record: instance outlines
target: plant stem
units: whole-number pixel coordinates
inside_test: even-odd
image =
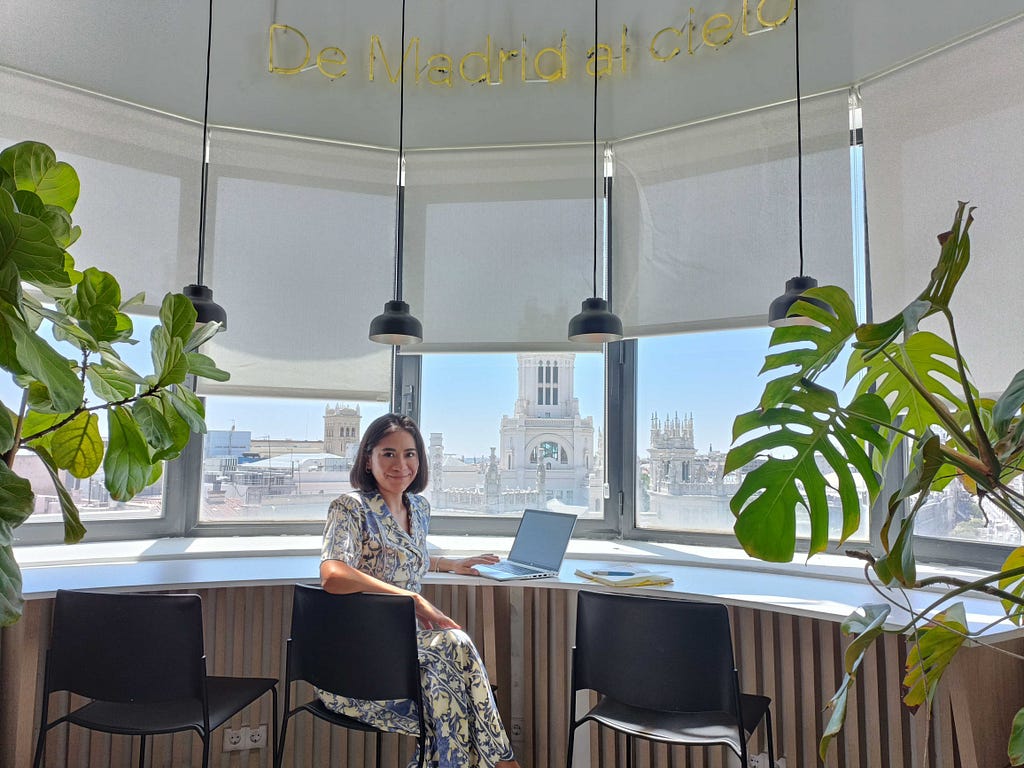
[[[13,469],[13,463],[20,445],[20,440],[27,406],[28,390],[27,388],[22,391],[22,397],[15,426],[13,440],[11,448],[4,456],[4,460],[8,467]]]
[[[74,420],[80,414],[98,410],[104,410],[128,404],[158,394],[161,388],[157,387],[151,387],[142,393],[111,402],[104,403],[100,405],[88,407],[83,406],[76,409],[59,422],[21,440],[22,444],[29,443],[55,431]]]
[[[948,307],[944,306],[941,310],[947,321],[951,337],[951,342],[955,351],[955,358],[961,385],[964,391],[965,401],[971,416],[971,420],[978,439],[977,451],[990,472],[995,472],[998,477],[1000,464],[981,422],[973,395],[970,390],[969,382],[960,350],[953,317]]]

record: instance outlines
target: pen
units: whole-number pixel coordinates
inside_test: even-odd
[[[609,576],[629,576],[636,575],[631,571],[623,571],[601,570],[596,570],[591,573],[596,575]]]

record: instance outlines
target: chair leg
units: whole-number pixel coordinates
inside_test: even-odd
[[[626,737],[626,764],[627,768],[633,768],[633,753],[634,741],[632,736],[628,735]]]
[[[775,760],[773,738],[772,720],[770,711],[770,707],[765,713],[766,742],[770,768],[775,768]]]
[[[286,712],[282,721],[277,748],[274,758],[274,764],[275,768],[281,768],[283,761],[283,755],[285,748],[286,735],[288,722],[289,722],[289,713]]]
[[[574,741],[576,729],[570,721],[567,742],[567,749],[566,768],[571,768],[573,759]]]
[[[46,709],[44,703],[43,715],[43,719],[40,724],[40,729],[35,751],[33,764],[33,768],[38,768],[42,765],[45,754],[45,746],[46,736],[48,731],[46,721]]]
[[[208,768],[209,760],[211,733],[205,732],[202,739],[203,746],[202,763],[201,762],[202,768]]]
[[[140,737],[139,760],[139,768],[144,768],[145,761],[146,743],[146,735],[142,734]]]

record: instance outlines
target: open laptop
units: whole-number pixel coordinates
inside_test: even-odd
[[[533,579],[557,576],[577,519],[576,515],[536,509],[525,509],[523,514],[508,558],[491,565],[474,566],[481,576],[501,581],[519,579]]]

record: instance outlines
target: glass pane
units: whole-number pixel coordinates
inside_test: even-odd
[[[917,513],[915,533],[919,536],[968,541],[1000,545],[1019,546],[1024,543],[1024,533],[1007,514],[990,502],[985,503],[983,507],[978,504],[978,499],[966,490],[958,479],[954,479],[941,491],[931,493]],[[1021,477],[1017,477],[1009,485],[1020,494],[1024,489]]]
[[[351,489],[349,474],[362,432],[377,417],[388,412],[388,403],[340,403],[300,399],[228,397],[215,397],[206,399],[207,432],[205,436],[200,521],[212,523],[285,521],[289,522],[324,521],[330,501]]]
[[[572,512],[582,517],[601,518],[604,512],[604,359],[601,353],[523,353],[515,354],[433,354],[423,356],[421,425],[430,455],[431,479],[426,493],[435,515],[518,515],[527,507]]]
[[[128,502],[121,502],[111,499],[104,485],[104,472],[102,465],[91,478],[80,479],[63,470],[59,472],[60,480],[78,507],[83,521],[100,520],[152,519],[162,516],[163,476]],[[29,480],[35,495],[34,510],[27,523],[59,523],[62,518],[59,501],[52,478],[41,460],[28,449],[22,449],[15,457],[13,469],[19,475]],[[115,347],[125,363],[143,376],[152,372],[152,365],[149,341],[152,329],[158,322],[157,318],[145,316],[132,316],[136,345],[120,344]],[[0,378],[0,402],[15,412],[21,403],[22,390],[14,384],[12,376],[8,373]],[[51,324],[45,320],[38,334],[69,359],[81,361],[81,355],[76,347],[66,342],[53,341]],[[86,406],[94,408],[103,402],[86,383]],[[107,429],[106,412],[98,412],[98,429],[106,445]]]
[[[757,405],[766,381],[756,376],[763,362],[772,330],[768,327],[646,338],[638,341],[637,450],[637,528],[731,534],[735,518],[728,504],[748,468],[725,475],[723,471],[735,417]],[[831,535],[838,536],[842,521],[837,493],[828,490]],[[861,524],[853,539],[868,538],[867,492],[861,486]],[[841,388],[846,361],[840,360],[820,383]],[[797,530],[799,536],[809,536],[809,518],[798,509]]]

